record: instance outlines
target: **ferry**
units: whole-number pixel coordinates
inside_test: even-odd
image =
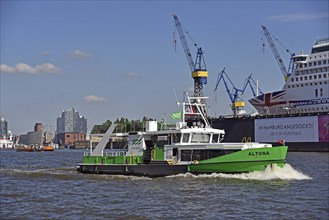
[[[275,115],[298,114],[303,114],[322,113],[329,112],[329,38],[324,38],[316,41],[311,50],[311,54],[307,55],[301,52],[301,54],[292,56],[293,68],[292,73],[287,75],[286,81],[282,90],[264,94],[254,97],[248,101],[257,109],[257,111],[262,115]]]
[[[175,128],[171,129],[158,129],[158,123],[155,121],[148,121],[144,132],[125,133],[113,133],[116,125],[112,124],[103,136],[101,140],[94,150],[90,146],[90,152],[85,152],[82,163],[78,164],[77,171],[84,173],[98,174],[129,175],[153,177],[160,177],[185,173],[200,174],[223,173],[240,173],[258,171],[263,171],[269,166],[275,164],[280,167],[284,167],[288,148],[283,142],[278,146],[272,146],[272,144],[252,142],[244,143],[226,143],[222,142],[225,136],[225,131],[222,129],[215,129],[211,127],[206,116],[206,97],[191,97],[186,95],[185,101],[179,104],[181,108],[180,115],[181,121],[177,122]],[[125,149],[104,149],[110,138],[124,137],[128,140]]]

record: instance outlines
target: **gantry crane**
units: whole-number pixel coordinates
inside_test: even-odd
[[[224,68],[218,75],[217,82],[215,87],[214,92],[216,92],[220,82],[223,81],[226,89],[226,91],[229,97],[231,102],[230,106],[233,112],[233,115],[236,116],[241,115],[246,113],[244,109],[245,105],[245,103],[242,98],[242,96],[245,92],[247,87],[249,86],[254,96],[258,96],[259,93],[262,94],[264,93],[259,89],[258,85],[252,77],[251,73],[245,80],[244,84],[243,89],[238,89],[233,83],[229,77],[226,73]],[[227,82],[227,79],[230,84],[231,84],[231,89]],[[255,92],[254,86],[256,86],[256,90]]]
[[[175,25],[177,29],[187,60],[192,74],[192,78],[194,79],[194,96],[197,97],[202,97],[204,96],[203,91],[203,85],[207,83],[208,73],[206,69],[205,61],[203,56],[203,52],[201,47],[197,47],[197,43],[193,45],[196,46],[197,50],[197,55],[194,63],[192,55],[188,46],[187,40],[186,40],[183,28],[177,16],[175,14],[173,15],[174,19]]]
[[[288,72],[284,64],[278,51],[270,33],[266,27],[265,26],[261,26],[264,34],[266,38],[274,56],[277,62],[284,77],[285,81],[287,81],[288,77],[293,70],[293,64],[292,59],[295,54],[290,52],[289,50],[285,48],[286,50],[291,56]]]

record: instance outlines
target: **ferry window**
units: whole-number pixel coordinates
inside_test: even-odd
[[[302,68],[303,66],[303,64],[300,64],[299,67]]]
[[[305,63],[304,66],[305,69],[307,67],[307,63]]]
[[[307,76],[306,77],[305,75],[304,80],[307,80]]]
[[[218,143],[218,140],[219,134],[213,134],[212,139],[212,143]]]
[[[173,135],[173,143],[179,143],[180,142],[181,134],[182,133],[176,133],[174,134]]]
[[[298,77],[296,77],[296,81],[298,81]]]
[[[317,82],[313,83],[316,85],[317,85]]]
[[[294,82],[294,78],[291,78],[291,82]]]
[[[290,88],[290,86],[287,87]]]
[[[316,62],[313,62],[313,65],[316,66]]]
[[[184,133],[183,136],[183,138],[182,142],[184,143],[188,143],[189,142],[189,138],[190,134],[188,133]]]
[[[309,76],[309,80],[312,80],[312,76]]]
[[[301,88],[302,87],[305,85],[301,84]]]
[[[294,88],[294,85],[292,85],[292,88]]]
[[[317,79],[317,75],[314,75],[314,79]]]
[[[309,66],[309,67],[313,65],[312,64],[310,61]]]
[[[305,86],[308,86],[308,83],[305,83]]]
[[[318,75],[318,77],[320,80],[322,76],[320,75]]]
[[[324,89],[320,88],[320,95],[322,98],[323,94],[323,90]]]
[[[173,154],[173,156],[177,156],[178,152],[178,149],[177,148],[173,148],[172,156]]]
[[[300,77],[300,81],[304,80],[303,79],[303,77]]]
[[[191,161],[192,159],[192,150],[182,150],[181,153],[181,161]]]
[[[192,139],[191,142],[194,143],[209,143],[210,138],[210,134],[197,133],[193,133],[192,135]]]
[[[326,64],[326,60],[323,60],[323,64]]]
[[[321,65],[321,61],[318,61],[318,65]]]
[[[318,89],[315,89],[315,97],[318,97]],[[314,109],[313,108],[313,110],[314,110]]]
[[[299,87],[298,83],[296,86],[297,87]]]
[[[326,78],[328,76],[325,74],[323,74],[323,78]]]

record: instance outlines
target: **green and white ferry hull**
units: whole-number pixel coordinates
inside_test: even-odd
[[[199,161],[196,160],[189,163],[183,163],[175,164],[171,161],[164,160],[160,158],[153,159],[148,163],[143,163],[143,157],[137,156],[84,156],[83,163],[79,164],[78,171],[85,173],[121,175],[131,175],[140,176],[157,177],[180,174],[188,172],[194,174],[226,173],[241,173],[257,171],[262,171],[273,164],[284,167],[288,146],[276,146],[278,147],[264,148],[256,148],[239,151],[225,155]]]
[[[224,130],[211,128],[203,112],[205,112],[205,102],[200,101],[201,97],[194,98],[188,97],[188,102],[182,104],[182,122],[177,123],[176,128],[168,130],[157,130],[157,121],[151,121],[147,122],[145,131],[125,134],[113,134],[116,125],[114,123],[104,135],[102,139],[93,151],[86,152],[83,158],[83,162],[79,164],[77,170],[83,173],[119,175],[133,175],[140,176],[157,177],[180,174],[188,172],[194,174],[227,173],[237,173],[258,171],[262,171],[273,164],[284,167],[288,147],[283,145],[274,147],[270,144],[260,143],[222,143],[225,134]],[[118,136],[125,137],[128,139],[126,148],[118,150],[105,150],[106,143],[111,139]],[[188,120],[197,120],[204,122],[202,123],[188,123]]]

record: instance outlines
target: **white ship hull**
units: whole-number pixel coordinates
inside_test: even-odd
[[[260,114],[272,115],[289,114],[316,113],[329,111],[329,39],[325,39],[317,42],[313,47],[311,55],[297,55],[293,57],[294,65],[294,69],[293,73],[289,75],[282,90],[257,96],[248,101],[257,109]]]

